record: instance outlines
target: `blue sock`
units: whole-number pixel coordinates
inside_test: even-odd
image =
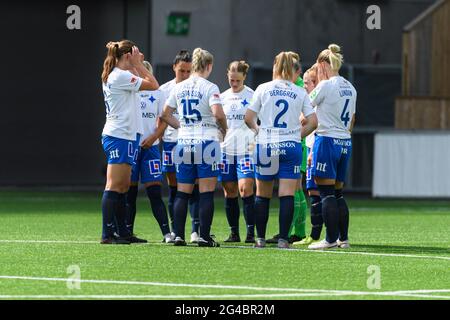
[[[311,232],[310,236],[315,240],[319,240],[321,234],[323,223],[322,209],[322,205],[320,196],[311,196],[311,206],[310,210],[311,216]]]
[[[177,194],[177,187],[175,186],[169,186],[168,205],[168,209],[169,217],[171,222],[171,226],[172,230],[175,230],[174,225],[174,206],[175,198]]]
[[[116,231],[120,237],[127,237],[131,235],[126,225],[127,211],[126,200],[127,202],[126,197],[127,193],[116,193],[118,194],[117,198],[118,200],[117,206],[117,210],[115,211],[114,218],[115,223]]]
[[[254,204],[255,212],[255,221],[258,238],[262,238],[265,239],[266,235],[266,231],[269,215],[270,202],[270,198],[267,198],[256,196],[255,205]]]
[[[126,226],[130,234],[134,234],[134,223],[136,215],[136,204],[138,193],[138,186],[130,186],[129,190],[126,196],[127,204]]]
[[[234,198],[225,198],[225,207],[226,215],[231,231],[232,235],[233,234],[239,235],[239,218],[240,210],[239,206],[238,197]]]
[[[188,200],[190,196],[190,194],[179,191],[178,190],[175,198],[174,205],[174,229],[176,236],[181,237],[184,241],[185,237],[185,226],[187,215]]]
[[[146,188],[146,192],[150,202],[153,214],[159,225],[163,235],[170,233],[170,229],[168,220],[167,213],[162,197],[161,186],[159,185],[153,185]]]
[[[341,189],[337,189],[339,190],[335,190],[335,194],[338,206],[339,216],[339,240],[342,241],[348,240],[349,218],[349,210],[346,202],[343,196],[343,190]]]
[[[189,207],[191,219],[191,233],[195,232],[199,233],[200,222],[199,217],[199,186],[195,185],[192,193],[190,198],[189,199]]]
[[[247,229],[247,235],[249,236],[253,236],[254,238],[255,232],[255,206],[255,197],[256,196],[252,195],[242,199],[244,204],[244,210],[243,208],[244,216],[246,221]]]
[[[213,219],[214,209],[214,192],[207,192],[203,193],[200,193],[199,200],[199,207],[200,229],[200,235],[203,239],[207,241],[211,240],[210,233],[212,223]]]
[[[279,217],[279,231],[280,239],[288,240],[289,236],[289,230],[291,226],[293,220],[294,210],[294,196],[284,196],[279,198],[280,202]]]
[[[326,238],[327,242],[331,243],[335,242],[338,238],[339,234],[339,214],[337,201],[335,196],[335,192],[334,185],[317,185],[321,196],[322,206],[322,212],[324,221],[326,228]]]

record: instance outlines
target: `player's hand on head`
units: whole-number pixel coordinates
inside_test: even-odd
[[[133,46],[132,49],[130,56],[130,60],[131,64],[135,66],[142,63],[143,60],[141,60],[143,56],[143,54],[141,58],[141,54],[139,50],[136,46]]]

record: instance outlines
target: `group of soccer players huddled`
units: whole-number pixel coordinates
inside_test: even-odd
[[[102,200],[102,244],[147,243],[134,234],[138,185],[144,185],[153,214],[162,232],[163,242],[181,246],[187,245],[185,230],[188,210],[191,216],[190,242],[202,247],[219,247],[219,243],[211,233],[214,211],[214,194],[219,180],[223,188],[226,215],[231,232],[225,242],[241,242],[239,227],[240,207],[238,197],[242,199],[246,230],[245,242],[254,244],[255,248],[263,248],[268,243],[277,243],[279,248],[304,245],[311,249],[348,248],[349,209],[343,196],[344,181],[352,149],[351,134],[355,119],[356,91],[351,83],[338,74],[343,61],[339,45],[331,44],[318,55],[316,63],[302,75],[299,54],[292,52],[281,52],[275,57],[273,67],[273,80],[259,85],[254,91],[244,84],[250,67],[245,61],[232,61],[227,70],[229,88],[221,93],[217,85],[207,80],[213,69],[213,54],[197,47],[191,55],[187,50],[180,51],[173,60],[174,79],[160,86],[153,74],[151,65],[132,41],[108,42],[102,77],[103,90],[106,107],[106,121],[102,135],[102,144],[108,161],[106,185]],[[279,233],[266,240],[266,231],[275,178],[278,180],[279,214]],[[311,232],[308,236],[305,229],[307,204],[302,185],[302,175],[306,176],[306,189],[310,198]],[[162,188],[164,176],[169,187],[167,209],[162,197]],[[320,241],[323,223],[326,230],[326,238]]]

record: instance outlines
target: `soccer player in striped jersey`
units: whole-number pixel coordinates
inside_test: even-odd
[[[316,108],[316,112],[319,123],[317,129],[312,155],[312,167],[311,174],[314,178],[320,193],[322,204],[322,212],[326,228],[326,239],[309,245],[309,249],[326,249],[335,247],[348,248],[349,244],[348,240],[349,210],[343,195],[343,188],[347,169],[352,149],[351,133],[354,125],[355,117],[357,92],[351,83],[338,74],[343,61],[339,45],[331,44],[319,54],[317,61],[319,84],[310,94],[311,102]]]
[[[163,134],[166,126],[161,126],[160,116],[163,110],[164,104],[164,94],[158,89],[153,91],[139,91],[142,128],[142,142],[138,150],[137,160],[132,167],[131,182],[130,188],[127,194],[127,206],[128,212],[127,227],[132,235],[134,231],[134,224],[136,213],[136,203],[138,192],[138,187],[139,181],[145,186],[146,192],[149,199],[153,214],[159,225],[163,236],[163,241],[167,243],[173,240],[171,236],[167,213],[162,197],[161,189],[162,183],[161,157],[159,151],[159,139]],[[149,62],[143,61],[144,65],[151,74],[153,74],[153,69]],[[138,243],[147,241],[135,237]]]
[[[301,138],[310,134],[317,127],[317,120],[312,108],[309,98],[305,90],[295,85],[292,81],[294,73],[294,63],[299,60],[298,54],[291,52],[282,52],[275,57],[273,69],[273,76],[274,80],[260,85],[255,91],[252,101],[246,113],[245,122],[256,134],[256,180],[257,192],[255,204],[255,215],[257,234],[256,247],[260,248],[265,247],[265,236],[269,213],[270,200],[273,192],[274,179],[279,178],[279,197],[280,201],[279,224],[279,233],[278,248],[289,248],[288,233],[293,219],[294,207],[294,196],[301,173],[300,169],[302,157]],[[259,127],[256,121],[257,116],[261,122]],[[300,118],[302,114],[304,118],[303,125]]]
[[[213,68],[213,56],[207,51],[197,47],[193,52],[192,67],[192,74],[189,79],[177,84],[172,91],[166,103],[162,119],[175,128],[179,128],[178,135],[178,141],[174,157],[177,174],[177,194],[174,205],[175,238],[174,245],[186,245],[185,236],[185,226],[188,200],[193,190],[196,179],[198,179],[200,192],[199,201],[200,235],[198,245],[202,247],[219,247],[218,243],[211,237],[210,233],[214,210],[214,193],[219,173],[219,165],[221,161],[221,156],[219,140],[219,129],[225,137],[227,126],[226,117],[223,111],[218,86],[207,80]],[[178,119],[173,116],[173,109],[178,109],[179,115]]]
[[[244,84],[246,76],[248,72],[249,66],[245,61],[233,61],[228,65],[227,75],[230,88],[221,94],[223,109],[226,116],[228,129],[226,137],[221,145],[222,151],[222,159],[220,179],[224,190],[225,200],[225,209],[227,218],[231,231],[230,235],[224,242],[240,242],[239,227],[239,219],[240,211],[238,199],[238,193],[241,196],[244,208],[243,212],[247,227],[246,243],[254,243],[254,163],[252,155],[254,147],[255,141],[254,133],[246,126],[244,119],[247,108],[253,96],[254,91]]]
[[[172,226],[172,230],[174,230],[173,219],[173,206],[177,191],[177,185],[175,165],[173,162],[173,150],[177,143],[178,130],[169,126],[165,123],[163,124],[167,127],[162,138],[163,142],[163,153],[162,157],[163,165],[163,171],[166,175],[169,188],[168,207],[169,214]],[[164,92],[166,100],[170,95],[171,90],[175,87],[176,84],[188,79],[191,73],[192,63],[192,56],[187,50],[181,50],[176,56],[173,62],[173,70],[175,74],[175,78],[165,84],[161,85],[160,90]],[[191,217],[191,242],[196,243],[198,239],[199,227],[199,194],[198,183],[196,184],[189,200],[189,209]],[[173,115],[178,116],[176,108]]]
[[[102,134],[102,145],[108,160],[106,185],[102,200],[102,244],[130,244],[132,236],[126,227],[126,195],[130,185],[131,167],[135,160],[135,152],[139,146],[140,118],[140,112],[137,91],[158,89],[159,85],[155,78],[143,65],[144,57],[134,43],[128,40],[123,40],[119,42],[110,42],[106,45],[108,52],[103,65],[102,79],[103,91],[106,108],[106,121]],[[113,229],[115,220],[117,230]]]

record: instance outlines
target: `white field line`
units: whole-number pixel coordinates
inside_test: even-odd
[[[361,255],[374,256],[397,257],[427,259],[450,260],[450,257],[438,256],[417,255],[407,254],[379,253],[358,251],[338,250],[340,249],[332,250],[312,250],[296,248],[291,248],[289,249],[282,249],[288,251],[296,251],[313,253],[314,252],[318,253],[341,254],[348,254]],[[27,243],[34,244],[32,243],[53,244],[99,244],[99,241],[91,241],[51,240],[0,240],[0,243]],[[228,248],[251,249],[256,249],[250,246],[227,246],[225,245],[220,248]],[[148,243],[146,244],[139,244],[139,246],[146,245],[166,245],[168,244],[154,243]],[[267,247],[262,250],[281,250],[275,247]]]
[[[378,295],[372,293],[360,294],[320,293],[295,293],[293,294],[271,294],[237,295],[230,294],[220,295],[0,295],[0,299],[114,299],[190,299],[227,299],[246,298],[250,299],[259,298],[276,298],[299,297],[325,297],[338,296],[342,297],[347,296],[355,296]],[[384,296],[401,297],[425,298],[436,299],[450,299],[450,296],[419,295],[409,294],[383,294]]]
[[[450,299],[450,295],[448,296],[427,295],[422,293],[445,293],[450,292],[450,289],[422,290],[390,291],[363,291],[341,290],[310,289],[288,288],[255,287],[249,286],[214,285],[202,284],[166,283],[156,282],[134,281],[108,280],[93,280],[77,279],[55,278],[38,277],[16,276],[0,276],[0,279],[21,280],[57,282],[70,282],[106,284],[118,284],[169,287],[186,287],[195,288],[247,290],[264,291],[293,292],[294,293],[270,294],[233,294],[211,295],[136,295],[130,296],[112,295],[104,296],[100,295],[84,296],[94,298],[108,297],[117,298],[156,298],[211,298],[255,298],[286,297],[319,296],[391,296],[416,297],[438,299]],[[70,296],[47,296],[49,297],[72,297]],[[75,298],[82,298],[82,295],[76,295]],[[37,296],[30,296],[31,297],[40,297],[45,298],[46,296]],[[7,299],[8,295],[0,296]],[[13,297],[27,297],[18,295]]]

